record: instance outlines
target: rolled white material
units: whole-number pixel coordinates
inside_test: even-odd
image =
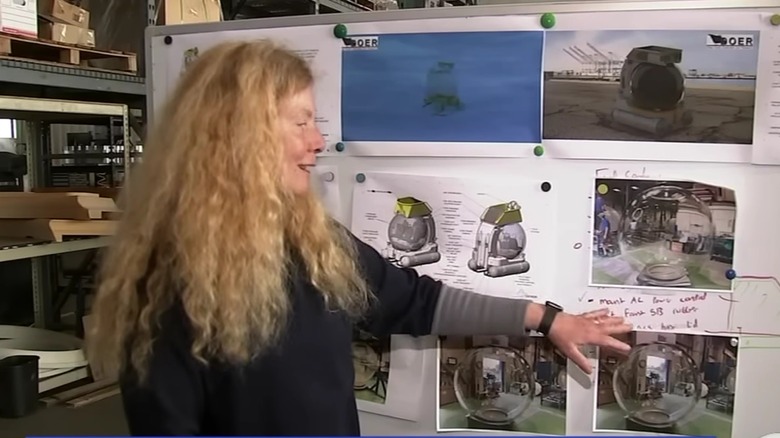
[[[35,328],[18,326],[0,325],[0,359],[10,356],[27,355],[39,357],[39,377],[49,377],[74,368],[86,366],[88,363],[83,350],[83,341],[77,337],[57,332]]]

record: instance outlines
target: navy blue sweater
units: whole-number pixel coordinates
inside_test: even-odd
[[[123,375],[120,380],[126,416],[131,434],[144,436],[199,435],[224,436],[288,436],[292,435],[359,436],[360,430],[353,388],[352,336],[354,324],[344,314],[326,310],[322,296],[303,276],[293,276],[291,287],[293,310],[289,327],[278,347],[248,365],[200,364],[190,354],[191,337],[187,318],[181,306],[174,306],[162,317],[160,334],[155,342],[147,381],[139,386],[131,373]],[[377,300],[374,307],[360,328],[379,337],[395,334],[418,336],[433,334],[455,335],[506,334],[522,335],[525,331],[524,318],[528,301],[490,297],[449,287],[412,269],[402,269],[390,264],[373,248],[353,237],[358,248],[360,263]]]
[[[252,363],[241,367],[212,364],[206,367],[191,357],[187,319],[180,306],[175,306],[163,316],[160,333],[153,350],[148,381],[136,386],[134,377],[126,374],[121,380],[122,396],[131,435],[232,435],[271,436],[294,435],[359,436],[360,432],[353,387],[354,375],[352,359],[352,322],[343,314],[326,310],[322,297],[302,275],[293,277],[291,291],[293,310],[288,330],[277,348]],[[430,335],[441,284],[431,278],[417,275],[414,270],[397,268],[387,263],[373,248],[356,239],[359,250],[359,257],[369,284],[378,300],[363,329],[377,336],[392,334]]]

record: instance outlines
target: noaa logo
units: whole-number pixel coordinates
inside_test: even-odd
[[[343,38],[344,49],[349,50],[375,50],[379,48],[379,36],[355,36],[353,37],[349,37]]]
[[[753,47],[755,43],[755,37],[750,34],[707,34],[706,41],[706,46],[737,47]]]

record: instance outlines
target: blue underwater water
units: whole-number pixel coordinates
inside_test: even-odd
[[[512,142],[531,143],[541,141],[541,97],[543,33],[535,31],[502,31],[411,34],[381,34],[377,49],[362,50],[348,49],[342,52],[342,137],[344,141],[468,142]],[[426,99],[432,89],[446,90],[457,87],[456,97],[436,97],[426,106]],[[429,81],[430,69],[444,70]]]

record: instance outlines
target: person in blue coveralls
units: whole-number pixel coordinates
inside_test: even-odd
[[[610,232],[610,223],[607,216],[607,209],[605,201],[602,196],[596,195],[595,203],[595,214],[597,226],[596,233],[596,246],[599,256],[607,256],[608,251],[606,247],[606,242]]]
[[[184,72],[165,107],[160,109],[141,164],[125,193],[125,211],[113,242],[101,264],[100,281],[92,312],[94,322],[85,348],[93,365],[119,375],[126,418],[132,435],[288,436],[293,435],[358,436],[360,431],[353,386],[352,335],[354,326],[380,337],[388,335],[523,335],[532,329],[541,332],[584,371],[591,373],[590,363],[578,348],[587,344],[625,351],[630,348],[612,336],[632,331],[632,326],[602,310],[580,315],[566,313],[558,305],[492,297],[457,289],[410,269],[397,268],[327,215],[310,185],[313,171],[325,142],[315,122],[314,77],[306,61],[269,41],[224,42],[200,55]]]

